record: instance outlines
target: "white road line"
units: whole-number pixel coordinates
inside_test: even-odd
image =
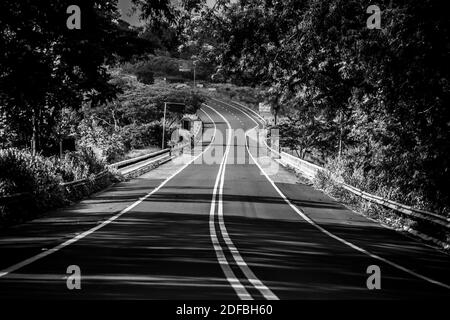
[[[219,223],[222,234],[225,241],[236,262],[241,269],[244,274],[254,287],[261,292],[266,299],[274,300],[278,300],[278,297],[267,287],[258,279],[245,262],[241,256],[238,250],[234,245],[229,236],[224,222],[223,215],[223,194],[224,178],[227,160],[229,153],[229,149],[226,155],[225,165],[222,170],[220,186],[219,192],[218,215],[219,219]]]
[[[20,262],[0,271],[0,278],[5,276],[26,266],[60,250],[82,239],[107,225],[114,221],[127,212],[131,210],[144,201],[152,195],[158,191],[168,182],[182,171],[211,147],[212,143],[215,138],[216,132],[216,126],[213,120],[214,128],[214,132],[213,137],[211,141],[207,148],[194,158],[189,161],[173,174],[161,183],[161,184],[146,195],[138,200],[115,215],[98,225],[66,241],[48,250],[38,254]],[[212,120],[206,112],[202,110],[208,117]]]
[[[219,171],[220,178],[220,182],[218,206],[218,212],[219,224],[222,235],[225,242],[234,259],[241,270],[252,285],[267,299],[274,300],[278,300],[278,297],[266,286],[259,280],[246,263],[240,254],[238,250],[232,241],[227,231],[224,220],[223,215],[223,189],[225,178],[225,173],[228,156],[231,148],[231,144],[232,134],[231,126],[229,122],[221,113],[216,110],[211,108],[213,110],[224,120],[228,127],[228,131],[227,146],[222,162],[221,173]]]
[[[236,104],[248,110],[249,111],[258,118],[259,118],[259,122],[260,120],[262,125],[266,124],[267,122],[261,115],[252,109],[240,103],[236,102],[233,102]],[[242,111],[241,109],[237,108],[237,107],[227,103],[214,98],[210,98],[213,100],[215,100],[219,102],[224,103],[231,106],[236,109],[240,111]]]
[[[215,225],[215,217],[216,197],[219,183],[221,178],[221,172],[225,162],[225,154],[222,159],[216,179],[214,187],[211,201],[211,205],[209,219],[209,223],[210,235],[216,255],[217,259],[222,270],[227,280],[235,291],[239,298],[243,300],[252,300],[251,296],[245,288],[237,278],[234,273],[230,267],[228,262],[225,256],[217,236]],[[216,110],[204,104],[204,105],[212,110],[218,114]]]
[[[332,238],[350,247],[375,259],[383,262],[391,266],[407,273],[420,279],[424,280],[428,282],[445,288],[450,290],[450,285],[443,283],[418,273],[389,260],[377,255],[370,252],[340,237],[335,235],[322,227],[310,218],[300,209],[295,206],[291,202],[281,191],[276,185],[272,179],[268,176],[250,152],[247,143],[246,147],[252,159],[266,178],[284,201],[301,217],[320,231]],[[248,116],[248,117],[257,125],[246,132],[256,129],[259,125],[246,111],[240,110],[242,112]],[[239,108],[233,106],[229,104],[228,105],[239,110]]]
[[[259,118],[259,121],[261,121],[261,124],[265,125],[267,122],[261,115],[254,110],[240,103],[236,102],[234,102],[238,105],[244,108],[250,112],[251,113],[258,118]]]

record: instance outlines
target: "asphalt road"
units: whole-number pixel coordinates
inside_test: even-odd
[[[247,148],[245,132],[262,126],[258,118],[238,105],[211,100],[199,113],[207,129],[202,143],[191,154],[170,162],[141,177],[114,186],[70,207],[48,213],[45,217],[0,232],[0,298],[74,299],[240,299],[450,299],[450,256],[354,213],[310,186],[300,183],[283,167],[270,173],[260,157],[268,151],[259,143],[251,139]],[[66,270],[72,264],[81,269],[81,289],[68,290]],[[368,277],[367,268],[372,265],[379,266],[381,289],[368,290],[366,283]]]

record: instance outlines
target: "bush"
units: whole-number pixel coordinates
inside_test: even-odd
[[[187,80],[191,81],[193,78],[193,72],[192,60],[180,59],[168,56],[160,55],[150,55],[144,60],[133,62],[127,62],[121,65],[121,69],[125,72],[137,75],[142,71],[151,72],[156,76],[177,79],[175,82],[183,82]],[[210,80],[215,69],[212,65],[198,60],[196,67],[196,80]],[[179,70],[180,66],[188,66],[191,70],[187,72]]]
[[[324,191],[339,201],[345,204],[354,210],[395,228],[404,229],[412,229],[433,237],[445,243],[449,242],[450,236],[449,232],[437,226],[422,220],[414,220],[407,216],[378,204],[373,203],[358,196],[344,189],[340,183],[344,182],[359,189],[381,197],[388,199],[411,205],[407,202],[413,202],[415,206],[420,208],[420,203],[424,201],[424,197],[421,193],[416,193],[405,196],[400,189],[384,184],[382,180],[370,171],[364,172],[363,167],[354,164],[354,162],[344,157],[340,160],[335,158],[329,159],[325,167],[327,170],[320,170],[316,175],[313,182],[315,187]]]
[[[91,149],[87,148],[83,148],[78,151],[65,153],[62,159],[58,158],[54,158],[52,159],[54,166],[55,172],[61,176],[63,182],[69,182],[82,179],[89,178],[107,169],[106,164],[103,160],[99,159]]]
[[[91,149],[84,149],[74,152],[66,153],[62,159],[56,158],[47,158],[40,155],[32,156],[29,150],[11,149],[0,150],[0,197],[22,193],[26,194],[24,199],[19,199],[18,201],[0,205],[0,225],[15,222],[34,217],[45,211],[62,205],[71,200],[77,200],[96,191],[110,183],[110,174],[98,179],[94,179],[97,174],[107,169],[105,162],[99,159]],[[81,185],[71,188],[68,193],[61,185],[62,182],[69,182],[87,178],[91,180],[87,185]]]
[[[120,130],[110,133],[91,119],[84,119],[78,127],[78,144],[81,148],[92,149],[96,157],[108,163],[114,162],[115,160],[120,158],[125,154],[126,150],[124,143],[124,139],[120,131]]]
[[[137,80],[140,82],[148,85],[153,84],[154,84],[154,73],[150,71],[144,70],[136,72]]]
[[[151,122],[153,123],[137,125],[139,124],[131,124],[126,126],[122,129],[121,134],[124,139],[124,143],[126,150],[137,149],[143,148],[154,145],[158,145],[161,143],[162,129],[162,125],[158,122]]]
[[[0,207],[1,220],[9,220],[11,215],[15,214],[14,220],[20,220],[26,215],[31,213],[35,214],[64,203],[64,195],[60,186],[61,178],[54,170],[52,161],[39,155],[34,156],[27,150],[9,149],[0,150],[0,196],[19,193],[29,193],[29,199],[23,212],[16,212],[13,206],[4,206]]]
[[[217,83],[210,86],[216,89],[216,91],[208,94],[223,99],[229,99],[249,106],[253,108],[257,108],[259,102],[263,102],[264,98],[263,94],[261,90],[257,88],[247,87],[240,87],[232,84],[224,83]]]

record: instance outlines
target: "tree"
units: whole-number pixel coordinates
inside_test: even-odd
[[[357,171],[364,173],[362,179],[369,181],[373,192],[388,188],[399,190],[399,200],[438,211],[450,211],[450,197],[445,187],[450,177],[450,132],[449,39],[450,21],[446,15],[445,1],[394,1],[383,0],[378,3],[382,11],[381,29],[368,29],[366,25],[368,3],[360,0],[304,1],[261,0],[232,2],[223,0],[213,8],[206,9],[200,20],[196,22],[192,37],[200,43],[204,41],[211,46],[204,56],[213,60],[224,75],[235,82],[266,86],[275,106],[290,119],[282,126],[297,138],[285,142],[300,149],[308,148],[322,151],[328,158],[339,157],[347,166],[348,176]]]
[[[56,125],[60,121],[62,108],[79,109],[83,103],[89,102],[93,107],[115,97],[118,88],[108,82],[109,78],[106,67],[115,62],[120,55],[127,57],[141,50],[145,45],[135,37],[133,32],[118,23],[117,1],[95,0],[80,0],[76,1],[60,0],[48,2],[33,0],[16,1],[7,0],[0,2],[0,48],[0,114],[5,118],[10,130],[20,134],[17,143],[25,147],[31,139],[33,152],[47,148]],[[77,4],[81,10],[81,29],[69,30],[66,26],[67,6]],[[149,14],[159,16],[169,11],[169,1],[138,3]]]

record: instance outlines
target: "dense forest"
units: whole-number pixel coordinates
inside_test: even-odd
[[[116,1],[52,1],[44,4],[38,1],[29,0],[20,2],[4,1],[0,4],[1,53],[0,60],[0,111],[1,131],[0,142],[3,147],[29,147],[32,140],[31,149],[35,152],[52,153],[61,135],[70,129],[61,126],[72,111],[79,111],[88,106],[91,110],[114,100],[123,90],[120,84],[111,74],[110,70],[119,64],[152,54],[157,50],[174,50],[171,38],[155,29],[154,25],[169,25],[167,33],[176,29],[183,11],[172,7],[169,1],[150,2],[134,1],[135,7],[141,14],[143,21],[149,21],[147,26],[133,27],[124,21],[120,20]],[[66,27],[66,8],[72,4],[78,4],[82,13],[82,25],[80,29],[71,30]]]
[[[271,102],[273,114],[283,116],[284,120],[277,124],[280,130],[283,145],[297,151],[302,158],[308,155],[336,171],[344,180],[365,190],[419,207],[449,213],[450,201],[447,184],[450,180],[450,94],[449,79],[450,25],[444,0],[380,0],[377,4],[381,11],[381,29],[369,29],[366,24],[371,14],[367,13],[368,1],[358,0],[286,0],[280,1],[254,0],[250,1],[218,1],[216,5],[203,11],[201,17],[192,22],[189,33],[190,41],[201,48],[201,56],[217,65],[217,71],[236,83],[265,87],[266,101]]]

